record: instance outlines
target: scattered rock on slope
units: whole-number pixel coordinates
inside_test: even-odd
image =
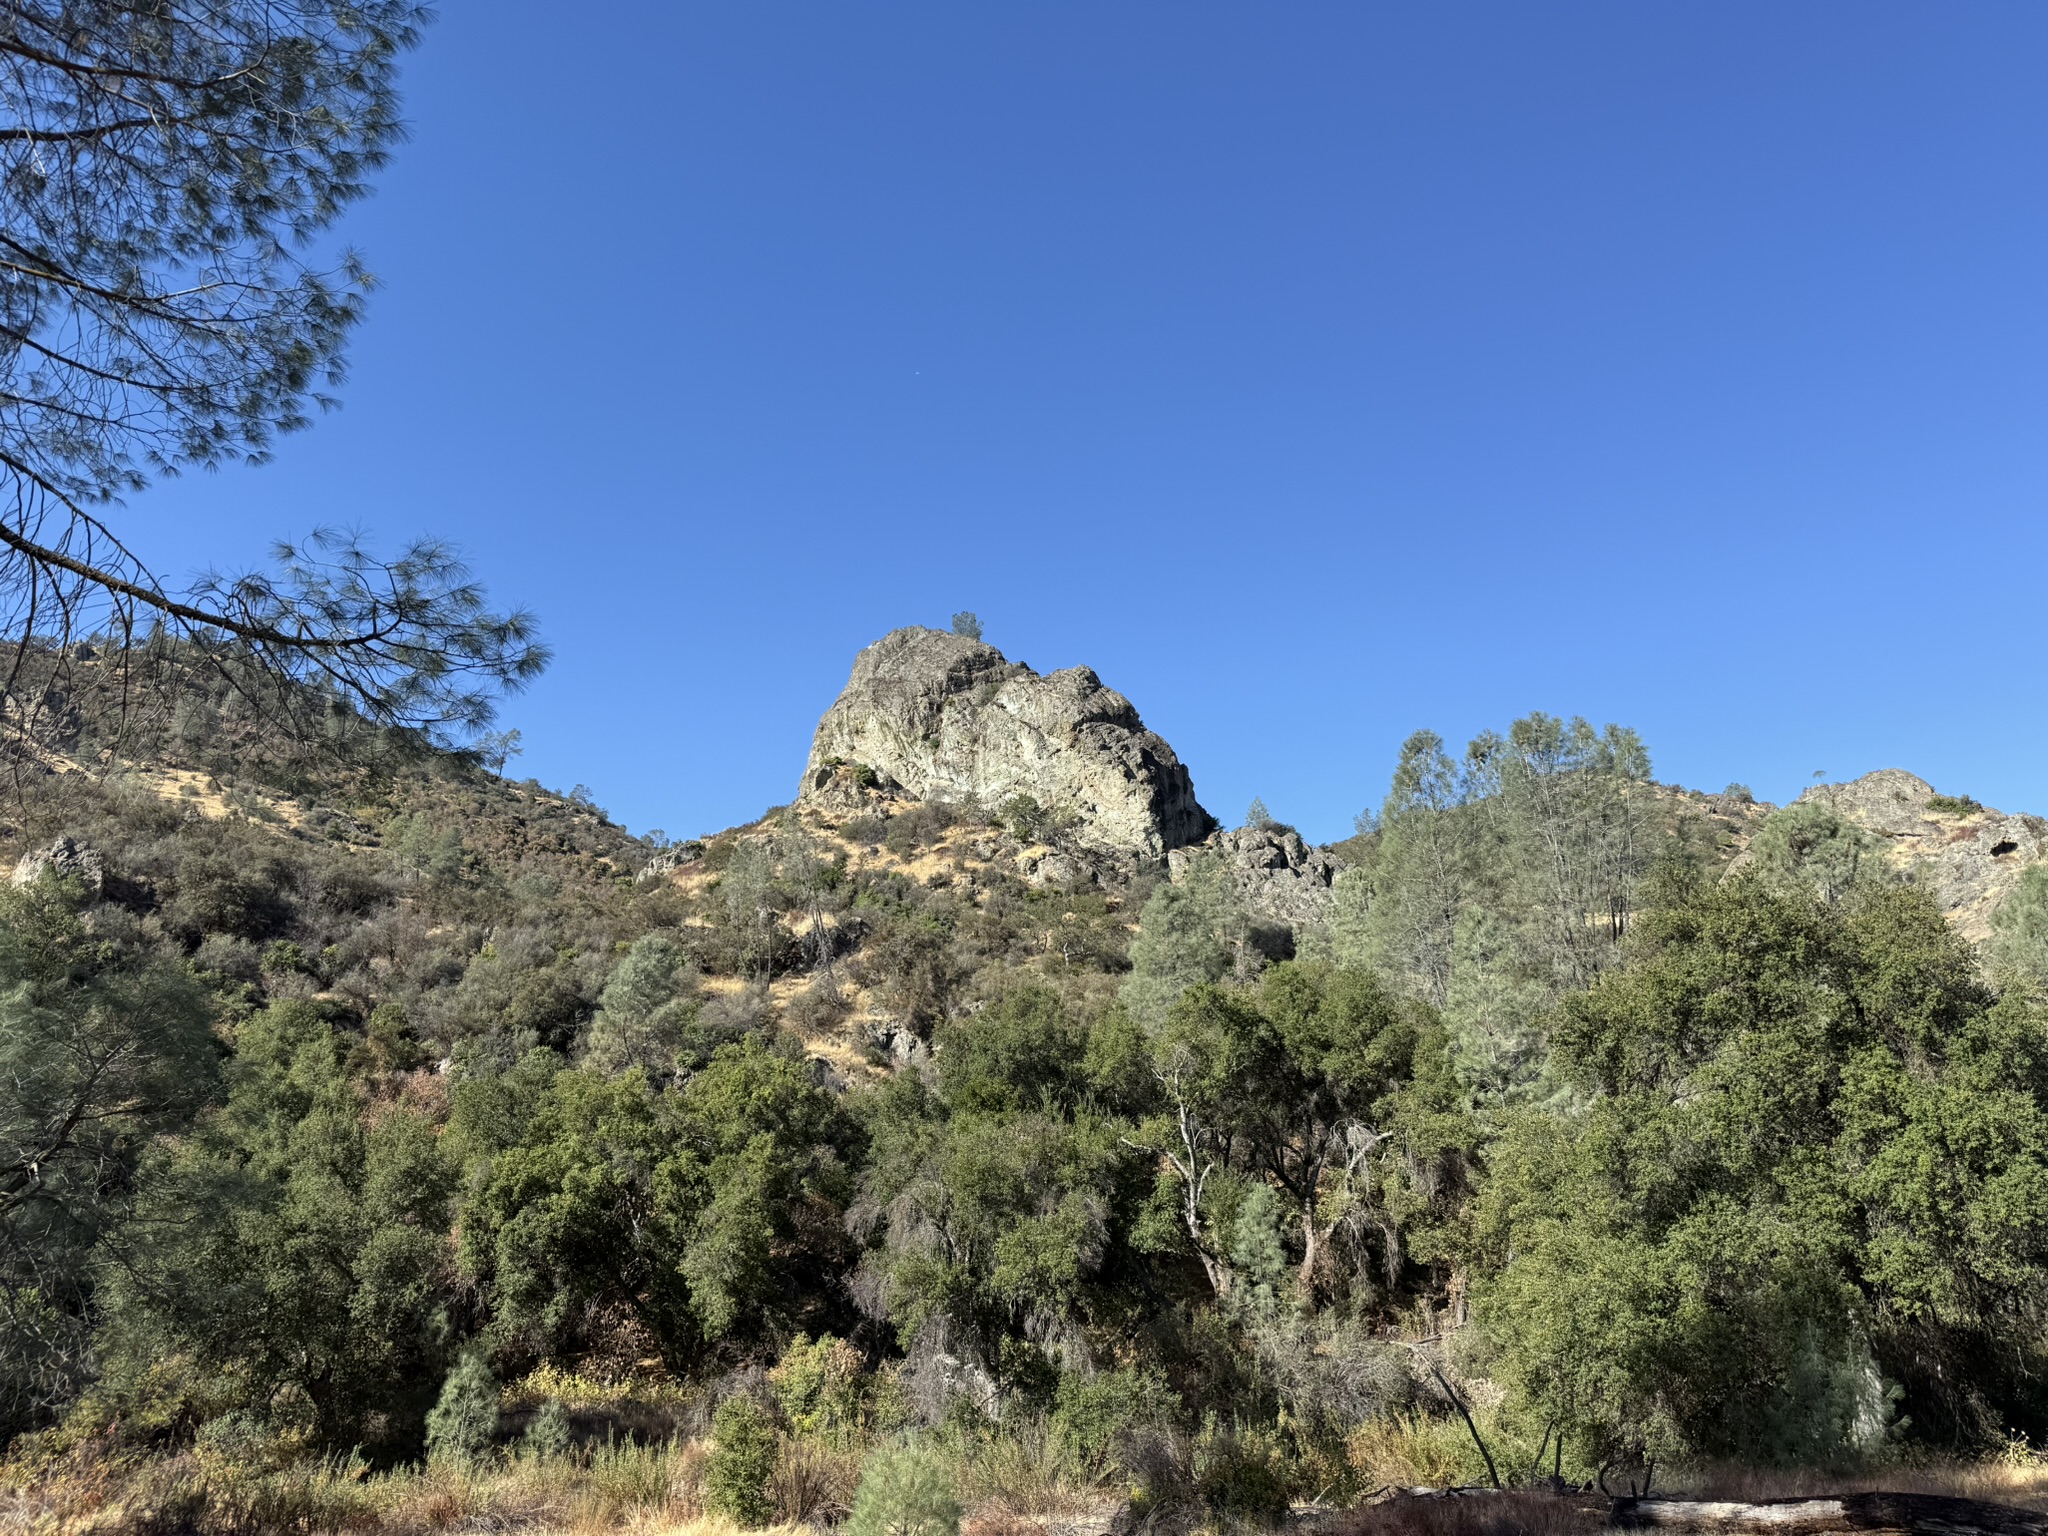
[[[1054,814],[1073,817],[1067,839],[1079,849],[1126,864],[1155,865],[1174,849],[1199,841],[1216,826],[1196,800],[1188,772],[1162,738],[1145,728],[1133,705],[1084,666],[1041,675],[975,639],[913,626],[895,631],[860,652],[845,690],[819,723],[800,793],[802,802],[828,807],[857,797],[864,780],[926,801],[975,802],[993,809],[1022,794]]]

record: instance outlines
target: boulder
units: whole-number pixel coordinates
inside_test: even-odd
[[[1170,852],[1206,837],[1216,824],[1196,800],[1189,775],[1166,741],[1146,728],[1132,704],[1083,666],[1041,675],[978,640],[914,626],[894,631],[859,653],[846,688],[819,723],[798,800],[821,810],[849,810],[875,791],[899,792],[917,800],[979,805],[994,812],[1017,796],[1027,796],[1065,826],[1060,838],[1076,851],[1128,867],[1156,867]]]
[[[32,851],[22,856],[13,870],[12,883],[18,887],[28,885],[40,878],[46,870],[54,870],[60,879],[77,880],[95,894],[103,893],[106,882],[105,860],[99,850],[77,842],[69,836],[58,836],[48,848]]]

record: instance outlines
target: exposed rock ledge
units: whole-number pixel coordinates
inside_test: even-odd
[[[1991,915],[2017,883],[2024,869],[2048,856],[2048,822],[2035,815],[2009,815],[1991,808],[1953,801],[1949,808],[1937,808],[1934,787],[1903,769],[1881,769],[1846,783],[1814,786],[1799,797],[1802,802],[1819,801],[1884,841],[1889,862],[1924,883],[1961,935],[1978,942],[1989,935]]]
[[[1174,851],[1169,857],[1170,875],[1177,884],[1188,877],[1200,855],[1212,855],[1219,861],[1224,883],[1254,916],[1298,930],[1319,925],[1327,919],[1333,898],[1332,887],[1341,862],[1323,848],[1309,846],[1292,827],[1248,827],[1217,833],[1201,845]]]
[[[1146,728],[1131,703],[1083,666],[1041,675],[975,639],[917,627],[896,630],[859,653],[847,686],[819,723],[799,795],[800,801],[829,808],[852,799],[865,777],[920,800],[979,804],[994,810],[1021,794],[1070,822],[1065,837],[1079,849],[1123,863],[1156,866],[1170,851],[1204,839],[1216,824],[1196,800],[1189,775],[1166,741]]]

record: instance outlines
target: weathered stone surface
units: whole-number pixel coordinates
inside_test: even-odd
[[[79,880],[90,892],[99,893],[104,890],[106,879],[104,859],[99,850],[77,842],[69,836],[59,836],[49,847],[24,854],[13,870],[12,884],[18,887],[33,883],[47,870],[54,870],[60,878]]]
[[[701,844],[674,844],[655,851],[637,871],[636,880],[645,881],[669,877],[691,868],[701,856]]]
[[[928,628],[897,629],[859,654],[846,688],[820,721],[799,794],[801,802],[821,808],[851,808],[866,792],[865,778],[923,801],[974,802],[993,810],[1020,793],[1072,821],[1064,838],[1080,851],[1129,863],[1156,864],[1174,849],[1201,840],[1216,824],[1195,798],[1188,772],[1162,738],[1145,728],[1135,708],[1084,666],[1042,675],[978,641]]]
[[[1799,797],[1800,802],[1820,802],[1885,841],[1889,862],[1926,885],[1960,933],[1977,942],[1989,935],[1991,916],[2029,865],[2048,857],[2048,822],[2035,815],[2008,815],[1986,806],[1960,815],[1934,808],[1935,788],[1911,773],[1884,768],[1847,783],[1815,786]]]
[[[1169,877],[1178,882],[1186,879],[1200,856],[1213,856],[1220,864],[1226,888],[1234,892],[1252,915],[1299,930],[1325,921],[1332,901],[1332,886],[1341,863],[1324,849],[1306,845],[1297,832],[1287,827],[1246,827],[1217,833],[1202,844],[1169,853]]]

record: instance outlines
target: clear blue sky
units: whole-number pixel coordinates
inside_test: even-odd
[[[512,771],[589,787],[628,826],[691,835],[749,818],[793,793],[812,727],[860,647],[894,626],[978,610],[994,644],[1041,669],[1088,662],[1178,748],[1210,809],[1234,822],[1253,795],[1322,839],[1381,796],[1400,739],[1424,724],[1457,741],[1534,708],[1637,726],[1663,778],[1787,799],[1810,779],[1897,765],[2004,808],[2048,811],[2042,593],[2048,535],[2048,7],[1890,4],[832,4],[449,0],[406,76],[413,140],[346,228],[385,283],[357,345],[345,405],[259,470],[191,478],[132,502],[142,545],[171,570],[248,563],[269,537],[328,521],[457,539],[497,597],[537,607],[560,659],[506,714],[528,745]]]

